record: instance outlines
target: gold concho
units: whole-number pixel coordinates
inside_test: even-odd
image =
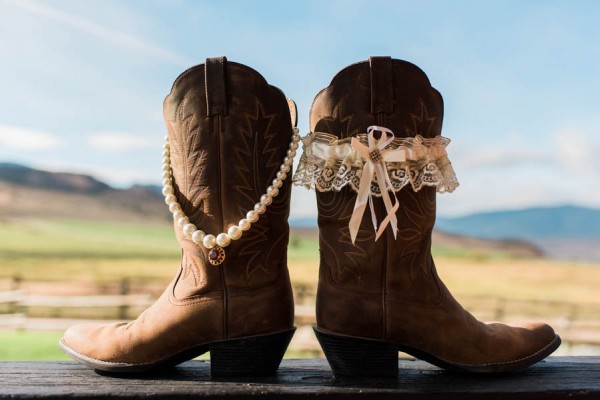
[[[221,264],[222,264],[225,259],[225,251],[222,247],[217,246],[215,247],[209,251],[208,256],[208,260],[212,265],[217,266]]]
[[[379,150],[377,148],[369,153],[370,159],[376,162],[377,162],[382,160],[382,156]]]

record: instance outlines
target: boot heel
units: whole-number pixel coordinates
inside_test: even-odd
[[[398,373],[398,350],[393,346],[380,341],[326,333],[314,327],[315,333],[335,376],[358,377],[397,377]]]
[[[294,333],[296,328],[273,334],[255,336],[229,340],[216,344],[210,349],[211,357],[211,375],[214,377],[235,377],[266,376],[275,374],[279,366],[290,341]]]

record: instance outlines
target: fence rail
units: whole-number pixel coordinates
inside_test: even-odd
[[[30,294],[23,290],[11,290],[9,291],[0,291],[0,323],[0,328],[9,329],[44,330],[62,330],[80,321],[78,318],[43,318],[31,316],[31,308],[53,309],[62,311],[72,309],[113,308],[116,310],[111,319],[128,319],[128,311],[132,309],[136,310],[145,308],[152,304],[154,299],[148,294],[127,294],[76,296],[63,296]],[[554,302],[550,306],[555,309],[569,310],[567,312],[544,319],[554,326],[568,345],[585,345],[600,346],[600,319],[581,319],[577,318],[580,314],[578,305]],[[512,304],[526,304],[529,309],[539,306],[541,310],[549,307],[548,302],[538,301],[515,301],[503,299],[466,298],[467,308],[478,309],[482,303],[493,304],[487,311],[478,312],[500,321],[506,315]],[[308,327],[316,322],[315,307],[309,300],[311,296],[306,296],[306,290],[300,289],[302,296],[297,296],[297,300],[301,300],[304,304],[296,304],[296,325]]]

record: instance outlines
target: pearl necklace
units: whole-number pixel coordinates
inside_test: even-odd
[[[195,226],[185,214],[174,193],[171,163],[169,137],[165,137],[166,142],[163,146],[162,171],[163,185],[162,192],[165,197],[165,201],[177,224],[186,239],[190,239],[196,244],[209,249],[208,260],[213,265],[220,265],[225,259],[225,247],[229,246],[232,241],[240,239],[243,233],[251,228],[251,224],[257,222],[261,214],[266,213],[266,207],[270,205],[275,197],[279,194],[279,190],[290,171],[300,141],[299,130],[294,127],[291,141],[286,155],[271,185],[267,187],[266,192],[255,205],[253,210],[247,212],[245,218],[241,219],[238,224],[230,227],[227,231],[216,235],[206,233]]]

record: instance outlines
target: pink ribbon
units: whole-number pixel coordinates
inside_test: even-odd
[[[388,224],[390,224],[396,240],[398,230],[396,212],[399,207],[399,203],[391,183],[384,161],[385,153],[389,151],[385,148],[393,141],[394,136],[392,131],[386,128],[377,126],[370,126],[367,130],[368,147],[361,143],[359,139],[353,137],[351,143],[352,148],[356,150],[365,161],[363,167],[358,192],[353,211],[349,224],[349,229],[353,245],[356,239],[365,210],[368,202],[370,209],[373,226],[376,233],[375,241],[379,238],[384,231]],[[378,229],[373,202],[373,194],[371,190],[371,184],[374,174],[380,190],[387,214]],[[373,133],[377,131],[382,133],[380,139],[376,140]],[[389,193],[391,191],[394,198],[393,205]]]

